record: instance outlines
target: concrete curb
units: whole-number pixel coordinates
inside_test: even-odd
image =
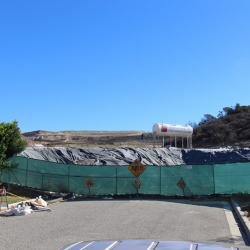
[[[230,203],[231,202],[222,201],[221,203],[223,206],[225,214],[228,224],[233,242],[236,245],[245,245],[244,240],[240,231],[239,226],[235,220],[235,218],[232,212],[234,210]]]
[[[244,216],[244,212],[242,212],[240,207],[232,198],[231,200],[231,204],[235,212],[241,223],[241,224],[243,227],[249,240],[250,240],[250,223],[247,217]]]

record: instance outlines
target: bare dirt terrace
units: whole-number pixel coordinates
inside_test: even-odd
[[[152,133],[143,131],[69,131],[55,132],[43,131],[39,130],[39,131],[28,132],[22,134],[23,138],[27,141],[29,146],[33,146],[36,144],[41,144],[47,147],[108,147],[142,147],[149,148],[154,146],[153,137]]]

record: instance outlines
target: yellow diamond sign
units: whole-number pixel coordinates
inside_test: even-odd
[[[184,190],[186,185],[183,179],[181,178],[177,183],[176,185],[183,190]]]
[[[137,159],[132,163],[131,163],[129,167],[128,168],[128,169],[133,175],[137,177],[141,175],[140,174],[147,168]]]
[[[94,184],[94,180],[90,177],[88,177],[84,182],[85,185],[89,188],[91,188]]]

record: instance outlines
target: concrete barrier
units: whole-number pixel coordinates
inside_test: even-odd
[[[243,213],[245,212],[241,211],[241,209],[237,202],[235,202],[232,198],[231,200],[231,204],[233,208],[243,227],[249,240],[250,240],[250,223],[247,217],[243,215],[245,214]]]

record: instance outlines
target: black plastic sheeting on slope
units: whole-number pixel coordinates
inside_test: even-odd
[[[237,162],[245,162],[250,161],[250,148],[238,149],[227,148],[211,149],[182,149],[173,147],[149,149],[147,148],[92,148],[65,148],[61,147],[53,148],[46,148],[28,147],[17,156],[53,162],[70,164],[93,165],[128,165],[138,158],[144,165],[167,166],[181,165],[210,164],[232,163]]]

